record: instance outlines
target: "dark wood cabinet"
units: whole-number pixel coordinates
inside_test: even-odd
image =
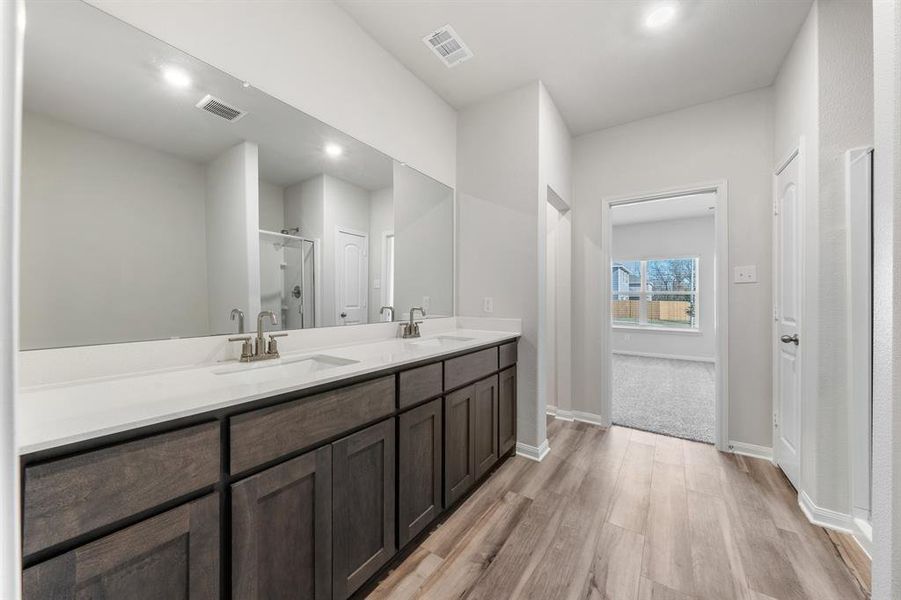
[[[333,458],[333,597],[339,600],[347,598],[381,568],[396,552],[395,535],[395,424],[393,418],[371,426],[332,444]]]
[[[401,414],[398,418],[398,520],[398,546],[402,547],[432,522],[443,508],[442,489],[443,438],[442,431],[442,401],[438,399]]]
[[[23,551],[27,555],[121,520],[216,483],[220,475],[219,425],[212,422],[144,438],[26,467],[24,472]]]
[[[498,456],[502,456],[515,446],[516,440],[516,370],[514,366],[499,373],[498,396],[498,419],[499,429]]]
[[[399,552],[425,531],[487,475],[516,444],[516,342],[506,342],[377,372],[348,382],[335,382],[185,419],[180,426],[165,424],[22,457],[22,492],[23,597],[27,600],[49,599],[208,600],[228,597],[238,600],[342,600],[363,592]]]
[[[498,456],[498,377],[495,375],[476,383],[474,387],[474,419],[473,442],[475,458],[475,476],[478,480],[496,463]]]
[[[165,512],[27,569],[23,572],[23,598],[27,600],[48,600],[100,598],[139,600],[213,600],[219,598],[219,499],[216,493]]]
[[[332,586],[331,556],[332,552],[332,447],[325,446],[254,475],[232,486],[232,597],[236,599],[293,599],[326,600],[331,598]]]
[[[473,444],[475,385],[470,385],[448,395],[445,399],[444,419],[445,423],[445,505],[449,506],[459,498],[471,487],[475,480],[475,457]]]

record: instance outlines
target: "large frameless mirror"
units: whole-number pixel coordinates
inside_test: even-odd
[[[411,306],[422,306],[430,317],[453,315],[453,190],[269,95],[85,3],[28,1],[25,43],[21,239],[21,348],[30,349],[236,333],[243,318],[249,331],[261,309],[274,312],[283,330],[400,320]]]

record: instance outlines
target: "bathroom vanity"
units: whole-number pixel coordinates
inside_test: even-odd
[[[212,377],[231,381],[219,397],[209,395],[210,411],[194,405],[194,414],[167,419],[164,411],[154,415],[152,424],[91,437],[89,432],[37,442],[22,456],[24,589],[25,599],[100,597],[169,599],[246,598],[347,598],[384,572],[394,556],[413,545],[514,450],[516,435],[516,370],[518,333],[454,331],[452,335],[364,344],[305,357],[287,356],[271,366],[228,364],[146,376],[141,383],[124,378],[82,383],[74,393],[99,397],[98,413],[122,385],[140,395],[157,376],[158,394],[178,397],[178,383]],[[26,394],[26,401],[51,405],[68,391],[55,385]],[[327,364],[318,372],[310,360]]]

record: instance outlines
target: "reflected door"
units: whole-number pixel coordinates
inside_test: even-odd
[[[801,282],[800,235],[801,199],[799,193],[799,157],[797,154],[776,176],[775,220],[776,282],[775,331],[777,338],[775,353],[775,386],[776,461],[797,489],[800,483],[801,371],[802,342],[799,338],[801,315],[800,286]]]
[[[336,233],[336,249],[335,258],[337,325],[345,325],[367,323],[368,257],[368,234],[339,227]]]

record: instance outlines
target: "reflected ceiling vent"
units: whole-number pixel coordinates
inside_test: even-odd
[[[450,68],[455,66],[473,57],[473,53],[466,45],[455,31],[449,24],[424,37],[423,42]]]
[[[231,122],[237,121],[247,114],[245,111],[229,105],[222,100],[214,97],[208,94],[195,105],[198,108],[206,111]]]

